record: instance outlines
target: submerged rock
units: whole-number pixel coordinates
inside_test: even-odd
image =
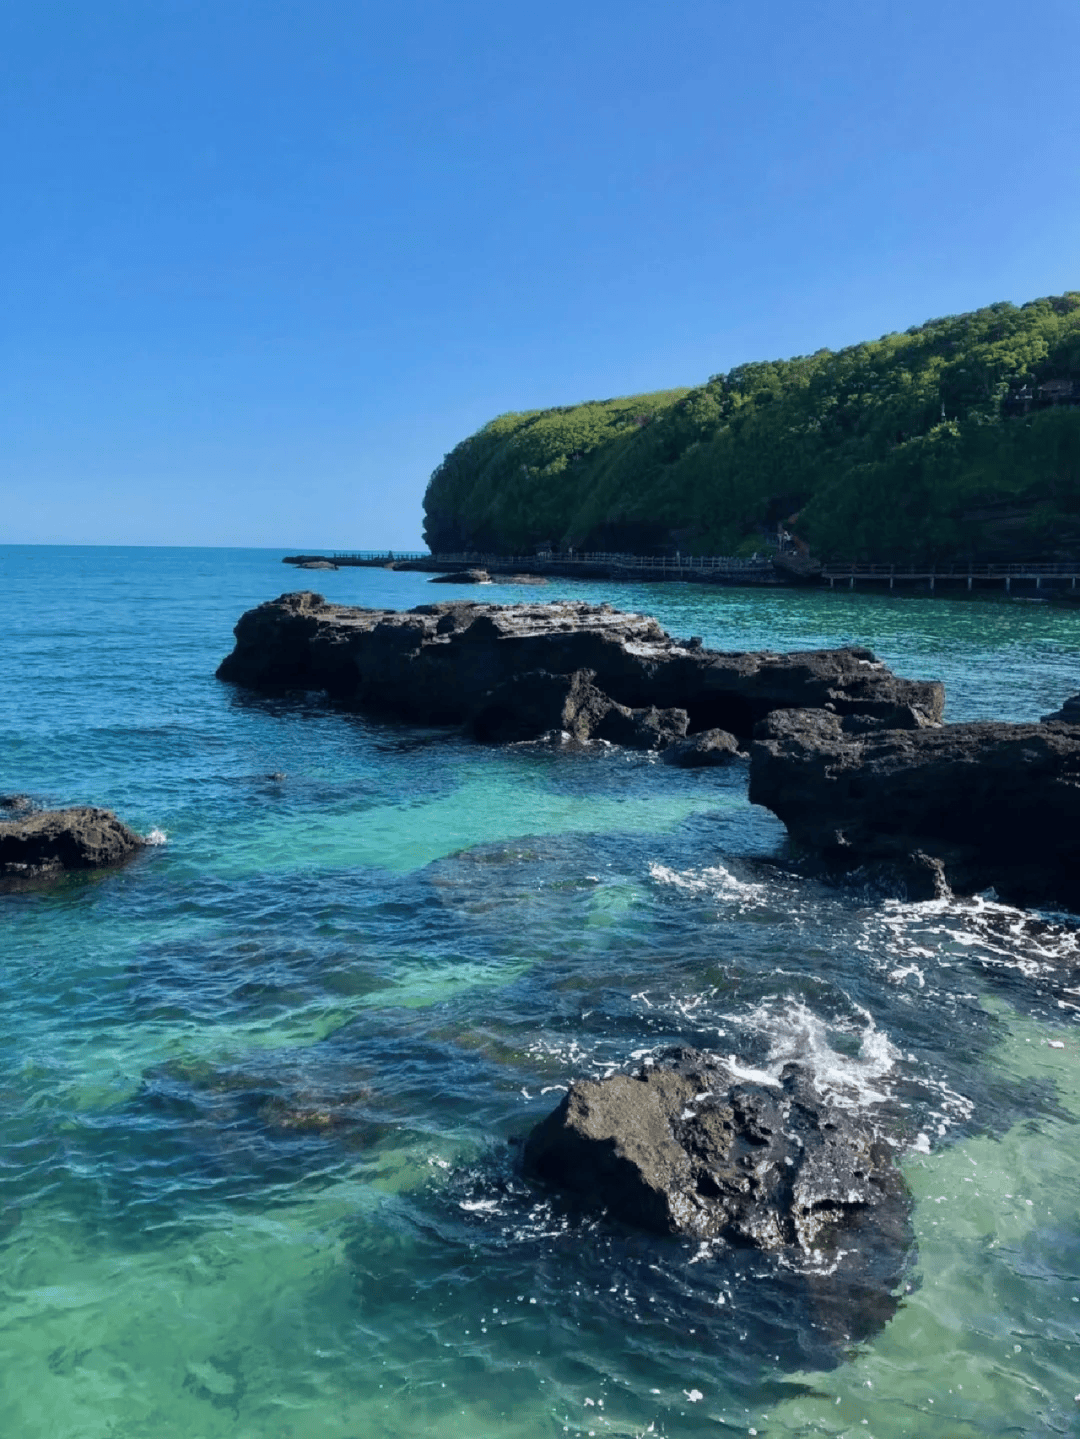
[[[794,840],[827,870],[868,872],[869,877],[898,879],[910,899],[934,898],[948,887],[961,894],[993,887],[1003,899],[1019,904],[1057,903],[1080,909],[1080,732],[1066,724],[967,723],[933,728],[853,730],[852,722],[822,710],[791,710],[771,715],[758,730],[751,750],[750,800],[770,809],[784,822]]]
[[[236,627],[236,647],[217,670],[221,679],[261,689],[298,687],[322,689],[355,708],[379,710],[423,723],[465,723],[484,739],[524,739],[562,728],[580,738],[604,738],[658,749],[685,735],[720,729],[748,741],[755,723],[777,708],[830,706],[836,714],[885,719],[902,711],[917,712],[932,723],[940,719],[944,696],[941,684],[897,678],[866,649],[852,648],[794,653],[710,651],[699,643],[673,640],[653,618],[588,604],[568,602],[491,605],[467,601],[422,605],[406,612],[365,609],[329,604],[319,594],[288,593],[243,615]]]
[[[144,842],[141,837],[121,822],[111,811],[87,806],[55,811],[30,812],[17,819],[0,821],[0,878],[7,886],[53,877],[69,870],[91,869],[120,864],[134,855]]]
[[[689,1047],[678,1047],[635,1074],[575,1082],[559,1106],[531,1132],[524,1149],[525,1172],[629,1224],[655,1232],[714,1238],[812,1257],[857,1243],[894,1249],[899,1263],[911,1244],[910,1199],[888,1145],[865,1116],[826,1105],[799,1067],[789,1064],[778,1087],[738,1080],[724,1065]]]

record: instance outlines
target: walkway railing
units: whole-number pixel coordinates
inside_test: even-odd
[[[967,590],[972,590],[976,582],[1002,582],[1006,591],[1010,592],[1014,581],[1024,584],[1033,584],[1036,589],[1061,587],[1066,581],[1070,590],[1076,590],[1080,572],[1080,561],[951,565],[928,562],[886,565],[828,563],[821,568],[820,579],[832,588],[840,581],[847,581],[849,587],[854,588],[857,581],[872,583],[888,583],[890,590],[898,583],[926,583],[931,591],[939,583],[966,583]]]
[[[397,551],[388,550],[382,551],[336,552],[329,557],[335,561],[344,560],[384,561],[391,562],[398,560],[423,560],[431,557],[428,551]]]
[[[567,550],[511,555],[476,552],[440,552],[431,556],[431,560],[451,564],[463,564],[500,570],[548,564],[589,566],[602,565],[618,568],[653,569],[664,571],[694,570],[752,571],[770,567],[771,557],[767,555],[755,558],[708,555],[659,555],[641,556],[628,553]]]
[[[424,569],[467,567],[483,568],[502,575],[516,571],[536,574],[603,570],[612,578],[629,579],[652,575],[664,579],[712,576],[715,581],[729,580],[734,583],[783,583],[785,578],[777,573],[772,552],[748,557],[716,555],[636,555],[625,552],[557,550],[512,555],[481,552],[369,551],[337,552],[327,558],[338,564],[372,565],[411,562]],[[1037,589],[1077,589],[1080,578],[1080,561],[1018,563],[944,564],[927,561],[889,564],[830,562],[807,568],[801,582],[824,584],[833,589],[840,582],[853,589],[858,582],[887,585],[924,584],[933,591],[938,583],[974,585],[999,582],[1010,592],[1014,582]],[[291,563],[320,556],[294,557]]]

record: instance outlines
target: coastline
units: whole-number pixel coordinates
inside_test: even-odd
[[[1080,603],[1080,561],[1013,563],[918,563],[878,564],[824,563],[793,554],[746,560],[731,556],[643,556],[576,552],[511,556],[478,552],[422,555],[385,552],[288,555],[281,562],[305,569],[375,568],[436,575],[462,575],[462,583],[475,583],[466,573],[483,569],[495,581],[522,576],[537,579],[558,577],[621,583],[684,583],[755,588],[844,589],[951,597],[985,594],[1069,603]]]

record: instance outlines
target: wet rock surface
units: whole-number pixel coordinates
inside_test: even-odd
[[[93,869],[120,864],[134,855],[143,845],[141,837],[121,822],[110,810],[88,807],[76,807],[57,811],[24,812],[18,808],[19,817],[0,821],[0,886],[8,889],[56,877],[67,871]]]
[[[654,1232],[728,1241],[810,1259],[859,1248],[893,1256],[886,1270],[896,1275],[911,1244],[910,1199],[894,1161],[892,1148],[863,1114],[825,1104],[799,1066],[788,1065],[778,1086],[741,1081],[720,1062],[683,1045],[667,1052],[637,1073],[574,1082],[560,1105],[530,1133],[522,1155],[526,1174],[575,1196],[586,1208],[603,1209],[625,1223]]]
[[[828,871],[860,871],[872,878],[894,876],[911,900],[937,897],[948,887],[961,895],[994,888],[1001,898],[1020,905],[1057,903],[1080,909],[1080,732],[1068,724],[969,723],[930,728],[868,730],[824,710],[792,710],[773,714],[760,726],[751,749],[750,801],[767,806],[785,823],[792,838]]]
[[[221,679],[261,689],[299,687],[324,690],[353,707],[383,711],[423,723],[465,723],[481,738],[530,739],[551,730],[660,749],[685,736],[719,728],[747,741],[756,723],[777,708],[831,706],[833,713],[881,720],[910,711],[933,723],[940,719],[945,694],[941,684],[897,678],[866,649],[852,648],[794,653],[710,651],[697,640],[682,642],[669,636],[653,618],[582,603],[489,605],[468,601],[423,605],[406,612],[362,609],[330,604],[311,591],[283,595],[244,614],[236,627],[236,647],[217,670]]]

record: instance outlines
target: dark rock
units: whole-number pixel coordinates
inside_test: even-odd
[[[845,734],[862,734],[883,730],[909,730],[939,727],[941,720],[933,720],[924,710],[912,705],[898,705],[893,710],[879,714],[848,714],[843,717],[841,728]]]
[[[712,729],[691,736],[671,745],[666,749],[664,757],[667,762],[682,768],[714,767],[729,764],[741,754],[736,737],[724,730]]]
[[[775,712],[758,728],[751,751],[750,800],[774,811],[793,837],[826,871],[859,872],[875,880],[891,875],[911,899],[940,895],[946,882],[956,893],[973,893],[993,886],[1002,898],[1021,905],[1055,903],[1080,909],[1080,734],[1069,725],[981,723],[851,734],[848,721],[821,710]]]
[[[1065,699],[1059,710],[1042,717],[1042,723],[1064,723],[1080,725],[1080,694]]]
[[[108,810],[86,807],[31,813],[19,819],[0,821],[0,880],[15,883],[53,877],[65,871],[97,868],[119,864],[130,858],[143,845],[143,840]]]
[[[943,690],[941,684],[900,679],[861,647],[780,655],[772,652],[724,653],[677,643],[652,618],[581,603],[485,605],[469,601],[423,605],[406,612],[361,609],[329,604],[320,595],[303,592],[284,595],[243,615],[236,627],[236,647],[217,670],[222,679],[258,688],[320,688],[358,709],[378,710],[423,723],[465,723],[492,737],[530,738],[556,727],[579,733],[583,725],[559,719],[567,694],[560,686],[586,670],[591,673],[590,713],[603,707],[608,736],[631,734],[635,743],[663,744],[684,734],[720,728],[748,741],[755,723],[775,709],[831,705],[836,714],[887,718],[909,708],[936,722],[942,714]],[[654,711],[656,715],[628,717],[620,711]],[[586,726],[592,735],[599,734],[600,716]],[[563,676],[559,684],[528,677]],[[533,685],[548,686],[533,698]],[[686,711],[686,727],[676,711]]]
[[[490,575],[486,570],[479,568],[466,569],[433,576],[429,583],[452,584],[477,584],[490,582]]]
[[[27,796],[22,794],[5,794],[0,796],[0,810],[16,813],[26,812],[33,808],[32,800]]]
[[[327,560],[313,559],[299,562],[297,567],[305,570],[326,571],[335,571],[339,569],[339,565]]]
[[[532,739],[541,734],[560,731],[581,742],[596,738],[636,749],[661,749],[686,733],[688,717],[683,709],[631,708],[617,704],[596,688],[594,671],[580,670],[568,675],[533,670],[514,676],[488,691],[469,723],[472,733],[480,740],[510,742]]]
[[[511,742],[531,739],[552,731],[562,731],[581,741],[588,740],[613,704],[593,683],[594,672],[581,669],[570,674],[555,674],[542,670],[514,675],[487,691],[469,722],[475,737],[490,742]]]
[[[858,1241],[892,1245],[903,1255],[910,1244],[910,1200],[888,1144],[864,1115],[827,1106],[797,1066],[787,1066],[778,1087],[740,1081],[722,1064],[691,1048],[677,1047],[634,1075],[575,1081],[559,1106],[531,1132],[523,1151],[526,1173],[574,1195],[589,1208],[604,1208],[623,1222],[655,1232],[725,1239],[771,1251],[790,1250],[806,1257]]]
[[[634,709],[612,702],[593,732],[595,737],[630,748],[649,750],[661,750],[686,735],[689,719],[686,710],[677,707],[659,708],[655,706]]]

